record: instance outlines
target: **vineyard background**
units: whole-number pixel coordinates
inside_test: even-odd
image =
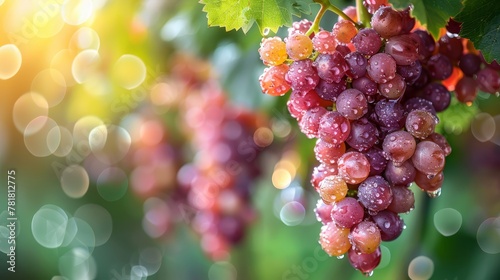
[[[327,258],[318,243],[319,224],[313,212],[318,196],[309,183],[311,170],[316,164],[313,153],[314,141],[301,134],[286,108],[286,98],[274,98],[261,93],[258,78],[264,68],[257,52],[262,35],[255,26],[246,33],[207,26],[206,15],[197,1],[68,1],[81,9],[77,14],[61,1],[53,0],[30,5],[28,1],[0,1],[0,46],[11,43],[17,44],[24,58],[19,72],[10,79],[0,81],[0,164],[1,168],[0,223],[0,250],[7,253],[7,170],[16,169],[16,208],[19,221],[16,252],[16,274],[7,271],[7,256],[2,253],[0,276],[4,279],[121,279],[364,279],[363,275],[350,267],[347,259]],[[407,279],[410,262],[421,255],[430,259],[433,267],[432,279],[500,279],[500,273],[500,125],[500,98],[481,92],[472,106],[457,104],[442,117],[439,129],[448,138],[453,150],[446,163],[445,180],[440,198],[431,199],[415,187],[415,210],[403,216],[407,228],[397,240],[383,243],[382,262],[370,279]],[[192,230],[192,209],[175,206],[168,194],[176,187],[176,169],[179,164],[167,157],[163,163],[165,168],[152,175],[158,181],[164,180],[161,188],[149,192],[139,186],[149,178],[133,179],[135,138],[144,140],[159,131],[172,150],[180,151],[184,161],[190,160],[192,146],[185,139],[193,133],[178,125],[185,108],[176,104],[194,94],[186,84],[198,82],[217,83],[232,106],[245,108],[265,120],[263,127],[272,133],[261,148],[258,164],[263,172],[252,180],[251,200],[256,210],[256,217],[246,229],[245,240],[230,249],[230,258],[222,261],[211,261],[200,247],[199,236]],[[45,113],[56,123],[71,133],[76,122],[87,116],[95,116],[105,123],[123,127],[131,139],[117,133],[116,143],[103,148],[109,162],[101,164],[98,152],[81,150],[73,145],[74,153],[66,153],[57,144],[46,156],[38,138],[33,140],[18,128],[27,126],[26,118]],[[81,218],[76,241],[53,248],[43,247],[36,238],[60,235],[59,229],[47,232],[51,225],[33,226],[36,213],[50,204],[72,216]],[[167,224],[161,234],[155,233],[144,220],[150,206],[160,199],[164,204],[179,211],[158,214]],[[72,162],[86,169],[89,188],[62,183],[59,176]],[[104,183],[98,180],[101,171],[110,167],[119,167],[126,176]],[[128,123],[139,115],[162,127],[149,133]],[[45,94],[46,105],[21,97],[30,90]],[[79,51],[98,49],[99,58],[94,51],[74,69],[73,62]],[[338,17],[330,12],[322,21],[324,29],[330,28]],[[140,59],[118,64],[122,55],[131,55]],[[350,1],[330,1],[340,7],[355,4]],[[49,68],[57,69],[58,77],[41,71]],[[414,270],[424,272],[430,265],[424,262]],[[286,28],[281,28],[277,35],[286,34]],[[317,7],[312,5],[311,21]],[[10,60],[0,56],[0,64]],[[83,178],[69,176],[75,182]]]

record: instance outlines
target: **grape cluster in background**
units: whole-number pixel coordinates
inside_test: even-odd
[[[200,246],[207,256],[214,261],[229,260],[231,247],[240,243],[244,239],[246,230],[255,219],[257,214],[251,202],[255,182],[261,175],[261,154],[273,141],[273,133],[268,127],[267,117],[230,103],[216,80],[209,63],[188,54],[179,54],[172,61],[170,75],[160,78],[152,90],[152,102],[147,106],[164,112],[170,117],[175,118],[177,124],[169,123],[149,113],[139,114],[124,121],[130,129],[143,125],[140,132],[141,138],[130,154],[132,164],[131,177],[131,184],[135,193],[146,201],[151,197],[159,203],[149,203],[150,207],[146,207],[143,223],[144,230],[153,238],[169,238],[176,223],[187,223],[200,238]],[[151,112],[144,107],[140,111]]]
[[[445,111],[451,103],[453,89],[457,100],[469,104],[473,102],[479,90],[492,94],[500,91],[500,79],[498,63],[488,64],[468,41],[457,36],[461,25],[451,19],[438,42],[410,16],[410,9],[396,10],[385,1],[363,1],[371,16],[371,27],[363,27],[358,22],[355,7],[346,7],[331,31],[318,28],[318,22],[303,20],[294,23],[284,40],[277,36],[262,39],[259,54],[266,67],[259,80],[263,92],[273,96],[282,96],[291,90],[287,105],[291,116],[295,118],[301,131],[309,138],[317,139],[314,152],[319,163],[312,172],[311,184],[320,196],[315,211],[322,226],[318,241],[327,254],[341,258],[346,254],[352,266],[370,276],[381,260],[380,242],[394,240],[401,234],[405,226],[399,213],[407,213],[414,209],[414,192],[408,188],[413,182],[431,197],[439,197],[444,178],[445,159],[451,152],[451,148],[444,136],[436,132],[435,128],[439,121],[439,113]]]

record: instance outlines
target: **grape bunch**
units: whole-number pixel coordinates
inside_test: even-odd
[[[183,191],[188,208],[192,209],[193,217],[191,221],[192,228],[201,237],[201,246],[205,253],[213,260],[222,260],[227,259],[230,248],[243,240],[247,227],[253,220],[256,214],[251,201],[251,197],[254,180],[260,176],[259,156],[272,139],[265,131],[266,124],[264,119],[259,115],[235,106],[231,106],[220,89],[216,86],[208,84],[203,86],[198,93],[186,99],[183,118],[186,129],[191,134],[187,137],[193,152],[193,160],[188,162],[180,168],[177,174],[177,180]]]
[[[331,31],[318,28],[309,20],[296,21],[288,31],[288,36],[283,39],[278,36],[263,38],[259,50],[260,57],[266,67],[259,80],[263,92],[273,96],[281,96],[291,91],[287,104],[291,116],[295,118],[301,131],[309,138],[317,140],[313,151],[319,163],[312,172],[311,183],[320,196],[315,210],[318,220],[323,224],[318,240],[326,254],[341,258],[347,253],[350,265],[369,276],[381,261],[380,242],[395,240],[406,226],[399,214],[410,212],[414,207],[414,192],[408,187],[414,183],[431,197],[439,197],[444,177],[445,158],[451,153],[451,148],[444,136],[436,132],[435,128],[439,121],[438,113],[447,109],[452,98],[451,87],[456,89],[456,98],[462,102],[472,102],[478,89],[495,94],[500,88],[497,64],[485,62],[473,47],[457,35],[456,29],[443,34],[437,43],[426,30],[420,27],[412,16],[410,9],[396,10],[385,1],[368,0],[363,2],[371,14],[370,27],[362,27],[356,16],[356,8],[348,6]],[[448,28],[453,30],[454,22],[450,21]]]
[[[179,223],[188,224],[200,240],[200,247],[209,259],[216,261],[227,260],[231,249],[243,241],[247,229],[257,216],[251,198],[255,184],[262,172],[259,162],[263,153],[273,140],[272,132],[269,128],[266,116],[231,103],[215,78],[213,71],[209,63],[192,55],[180,53],[173,57],[169,74],[161,77],[151,90],[151,104],[145,104],[126,120],[130,128],[137,128],[130,155],[131,185],[135,195],[145,200],[143,223],[144,230],[150,237],[167,239]],[[165,117],[160,119],[155,112],[163,112]]]
[[[444,83],[449,90],[454,90],[457,100],[470,105],[475,99],[479,91],[497,95],[500,90],[500,66],[495,60],[488,64],[485,60],[481,52],[477,51],[469,41],[459,36],[461,24],[451,18],[446,27],[447,32],[440,37],[436,47],[439,53],[440,53],[448,58],[452,68],[452,73],[448,79]]]

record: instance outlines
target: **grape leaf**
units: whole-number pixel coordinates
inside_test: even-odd
[[[466,0],[464,3],[464,9],[454,18],[462,24],[460,35],[471,40],[476,48],[480,50],[487,61],[490,62],[494,59],[500,62],[500,6],[498,1],[484,0]]]
[[[208,23],[211,26],[218,26],[225,27],[227,31],[235,29],[236,30],[242,29],[245,34],[248,31],[255,22],[263,35],[268,31],[277,32],[279,28],[284,25],[289,26],[292,24],[292,15],[300,16],[304,14],[310,13],[309,5],[313,0],[220,0],[201,0],[200,3],[204,5],[203,11],[207,13]]]
[[[436,40],[439,36],[440,28],[445,27],[449,18],[454,16],[459,13],[462,8],[461,0],[392,0],[391,2],[395,8],[405,8],[412,4],[413,6],[412,15],[423,25],[424,25]]]

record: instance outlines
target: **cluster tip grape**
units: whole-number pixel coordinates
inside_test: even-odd
[[[273,96],[282,96],[291,91],[287,104],[291,116],[295,118],[301,131],[309,138],[317,140],[313,151],[319,163],[312,172],[311,183],[320,196],[314,212],[322,225],[318,240],[324,251],[331,256],[341,257],[347,254],[350,264],[365,275],[371,275],[381,260],[380,242],[393,240],[400,236],[405,226],[400,214],[414,210],[414,192],[408,187],[413,183],[431,197],[439,197],[444,178],[445,159],[452,151],[445,137],[434,130],[439,122],[438,113],[448,109],[453,94],[458,101],[469,104],[474,101],[479,90],[493,94],[500,90],[500,68],[496,62],[487,63],[479,52],[458,35],[459,24],[451,20],[445,33],[436,41],[426,30],[416,26],[416,21],[410,14],[410,9],[396,10],[385,1],[367,0],[363,2],[371,14],[371,27],[357,29],[356,7],[343,9],[353,22],[340,17],[331,30],[313,30],[313,22],[306,20],[295,22],[284,39],[276,36],[263,38],[259,50],[260,57],[266,67],[259,80],[263,92]]]

